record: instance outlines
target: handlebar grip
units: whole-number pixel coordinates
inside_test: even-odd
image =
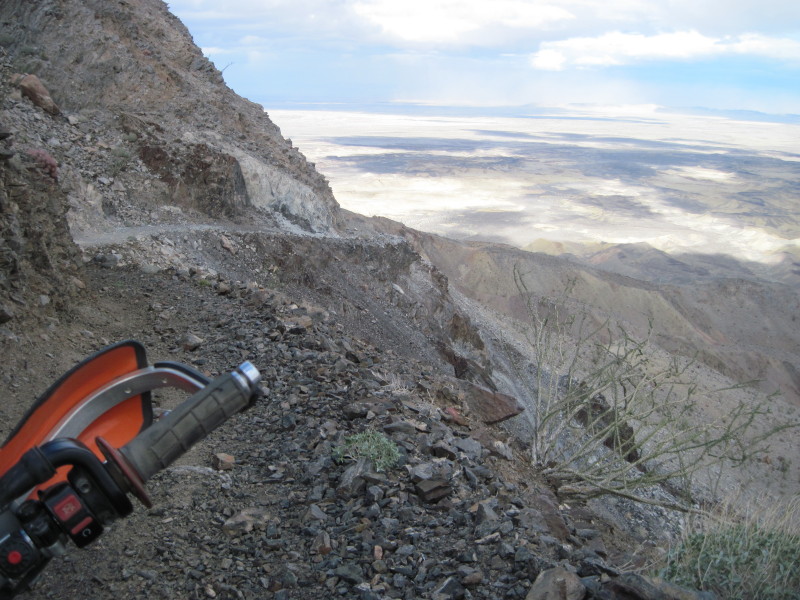
[[[174,410],[141,433],[119,450],[145,483],[154,474],[168,466],[187,451],[198,441],[206,436],[230,417],[249,405],[261,375],[251,363],[245,362],[234,371],[221,376],[193,395]]]
[[[0,510],[4,509],[9,503],[29,491],[34,487],[46,481],[56,474],[56,469],[39,447],[33,447],[24,453],[17,463],[6,472],[0,479]]]

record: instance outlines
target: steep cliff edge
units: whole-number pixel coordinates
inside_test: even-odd
[[[515,270],[524,275],[527,287],[541,297],[559,298],[569,289],[569,297],[600,322],[607,320],[622,323],[630,334],[640,340],[650,336],[655,344],[669,354],[693,358],[707,370],[724,375],[733,381],[754,386],[766,394],[778,393],[790,404],[800,407],[800,316],[800,291],[794,286],[752,278],[711,278],[681,283],[655,283],[595,268],[562,258],[497,244],[459,241],[417,231],[387,220],[376,220],[375,225],[379,230],[402,236],[446,276],[454,288],[481,305],[518,322],[525,322],[529,317],[514,275]]]

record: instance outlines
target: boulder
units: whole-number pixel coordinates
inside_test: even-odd
[[[261,528],[265,526],[269,520],[270,516],[266,510],[258,507],[251,507],[243,510],[226,520],[222,527],[223,531],[231,537],[251,532],[256,528]]]
[[[213,455],[211,460],[213,468],[220,471],[227,471],[233,469],[236,461],[234,456],[227,453],[220,452]]]
[[[353,464],[348,467],[342,475],[336,489],[336,496],[344,498],[349,498],[357,496],[364,492],[368,475],[373,471],[372,461],[364,457],[359,457]]]
[[[447,481],[440,479],[431,479],[427,480],[423,480],[415,484],[415,490],[417,494],[424,502],[435,503],[447,496],[451,493],[452,489]]]
[[[541,572],[530,589],[525,600],[583,600],[586,589],[577,575],[561,567],[556,567],[551,569]]]
[[[472,412],[482,421],[487,424],[495,424],[509,419],[523,412],[524,406],[515,398],[506,394],[491,391],[475,384],[466,387],[465,400]]]
[[[23,96],[29,98],[33,104],[41,108],[52,115],[56,115],[60,114],[60,110],[51,97],[49,92],[38,77],[32,74],[24,74],[16,77],[15,83],[19,88]]]

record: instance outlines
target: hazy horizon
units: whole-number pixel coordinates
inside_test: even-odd
[[[321,111],[419,116],[476,117],[547,118],[559,115],[566,119],[592,119],[601,117],[575,116],[571,113],[591,112],[597,114],[606,111],[616,115],[624,112],[697,116],[712,117],[737,121],[800,124],[800,105],[797,113],[776,113],[745,109],[720,109],[701,106],[671,106],[655,104],[638,104],[568,103],[553,105],[531,103],[525,104],[484,105],[406,102],[398,101],[372,102],[328,102],[278,101],[262,108],[268,113],[275,111]]]

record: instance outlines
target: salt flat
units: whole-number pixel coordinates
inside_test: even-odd
[[[366,215],[385,216],[415,228],[456,238],[502,242],[523,248],[551,251],[568,243],[576,254],[579,243],[592,252],[607,245],[644,243],[671,254],[727,255],[742,260],[770,265],[800,253],[800,125],[792,123],[758,122],[666,112],[654,106],[539,110],[513,117],[375,114],[367,112],[274,110],[269,115],[330,181],[338,202],[345,208]]]

